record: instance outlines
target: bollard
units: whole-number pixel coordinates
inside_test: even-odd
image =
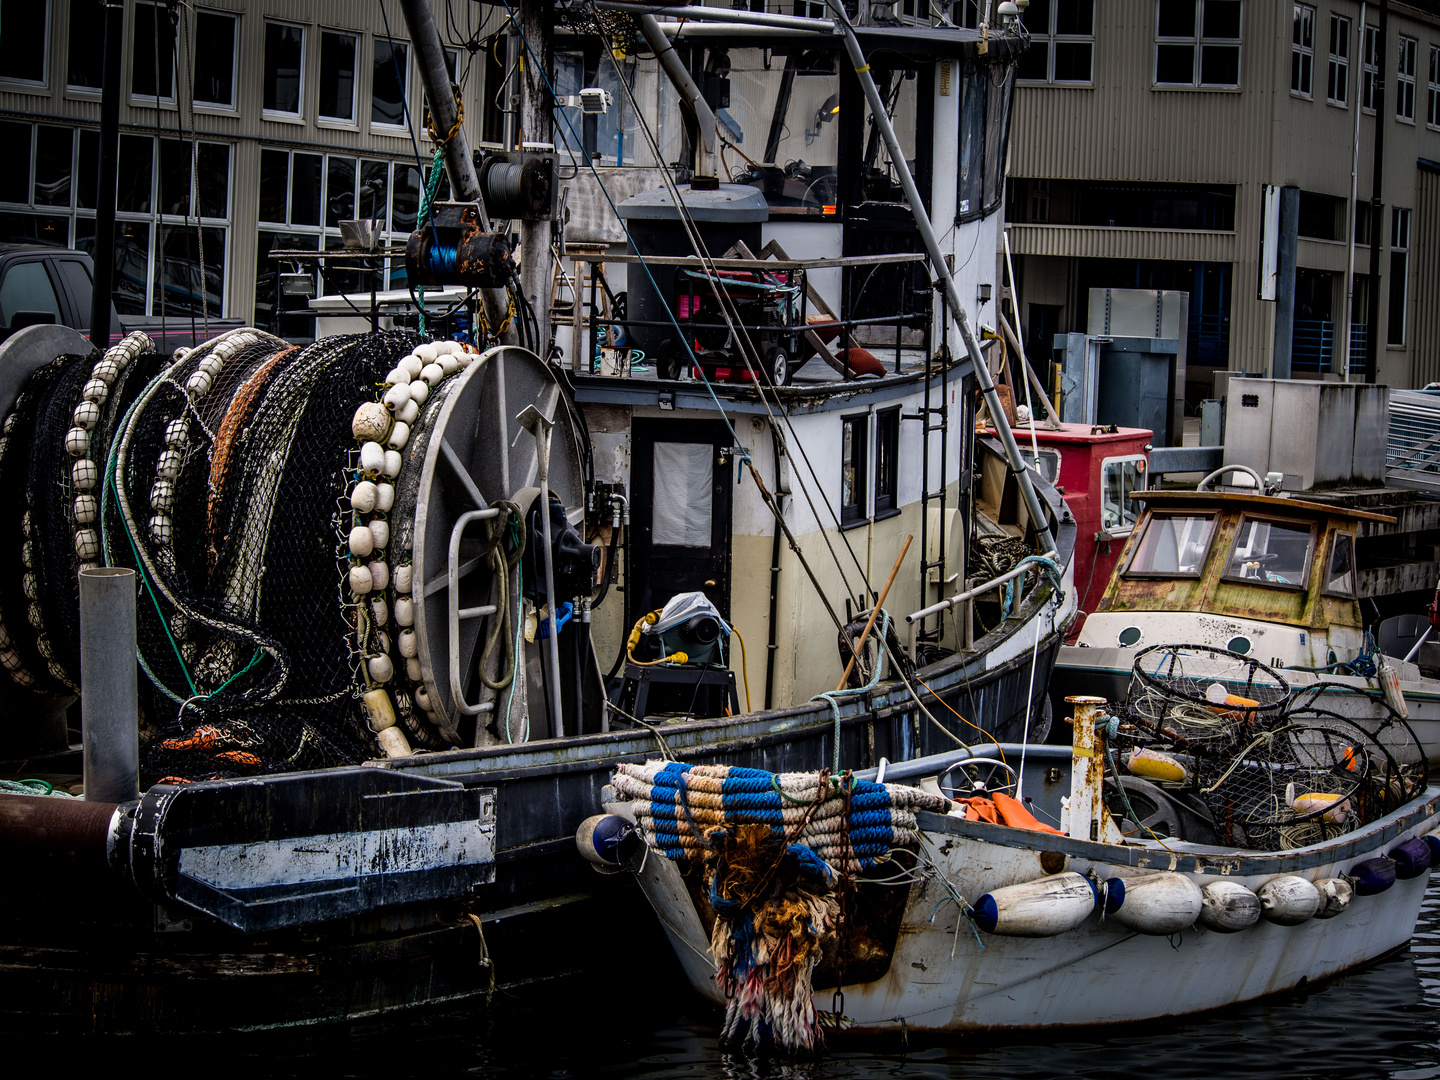
[[[1074,705],[1071,790],[1069,801],[1069,836],[1084,840],[1099,839],[1099,823],[1103,817],[1102,793],[1104,776],[1103,762],[1097,749],[1095,734],[1095,718],[1106,703],[1103,697],[1077,695],[1065,697],[1066,703]]]
[[[88,802],[126,803],[138,799],[138,734],[136,596],[135,571],[124,568],[83,569],[79,574],[84,795]]]

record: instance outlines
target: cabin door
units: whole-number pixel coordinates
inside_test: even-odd
[[[634,421],[632,432],[632,541],[626,594],[627,624],[649,611],[660,608],[676,593],[702,590],[725,618],[729,619],[733,462],[731,433],[722,422],[639,418]]]

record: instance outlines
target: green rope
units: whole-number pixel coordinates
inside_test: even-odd
[[[66,792],[57,792],[49,781],[37,778],[16,780],[0,780],[0,794],[32,795],[62,797],[68,798],[72,797]]]
[[[443,147],[437,147],[432,163],[430,178],[419,211],[418,220],[423,219],[430,215],[430,209],[438,189],[440,178],[443,174]],[[414,287],[418,310],[418,331],[423,336],[427,336],[427,325],[423,289],[418,281]]]

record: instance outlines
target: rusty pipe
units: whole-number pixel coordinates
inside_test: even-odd
[[[111,822],[120,808],[120,804],[45,796],[8,795],[0,798],[0,852],[24,849],[79,853],[105,861]]]

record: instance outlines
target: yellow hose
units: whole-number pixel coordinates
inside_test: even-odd
[[[744,639],[737,627],[732,624],[731,629],[739,640],[742,653],[742,676],[744,684],[746,697],[746,713],[753,711],[748,680],[748,661]]]
[[[658,621],[661,611],[657,609],[646,614],[636,621],[627,640],[626,649],[626,656],[631,664],[642,667],[655,666],[669,662],[683,664],[688,661],[688,655],[683,652],[677,652],[652,661],[640,661],[635,659],[633,655],[633,648],[639,644],[642,632],[642,628],[646,625],[653,625]]]

